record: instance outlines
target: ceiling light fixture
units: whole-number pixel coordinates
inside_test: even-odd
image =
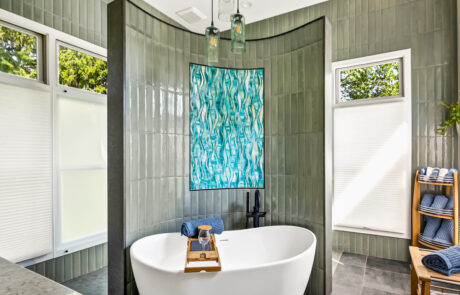
[[[218,19],[223,22],[230,22],[231,16],[234,12],[236,8],[236,4],[235,0],[219,0],[218,13]]]
[[[251,8],[252,6],[252,2],[248,1],[244,1],[241,3],[241,7],[247,9]]]
[[[219,46],[220,32],[218,28],[214,26],[213,15],[213,0],[211,0],[211,24],[210,26],[206,28],[205,34],[206,46],[206,51],[207,59],[208,63],[218,63],[219,59]]]
[[[231,17],[231,39],[232,47],[231,49],[233,53],[241,53],[245,52],[246,47],[244,46],[246,45],[245,40],[245,20],[244,15],[240,14],[239,7],[239,0],[237,0],[237,13],[233,14]]]

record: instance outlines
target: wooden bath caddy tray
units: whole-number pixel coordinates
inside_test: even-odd
[[[195,238],[188,238],[187,247],[187,252],[185,265],[184,272],[187,273],[202,272],[200,271],[211,272],[216,272],[221,271],[221,264],[218,250],[216,245],[215,236],[216,235],[212,234],[208,245],[209,247],[209,251],[192,251],[192,242],[196,241],[197,244],[199,239]]]

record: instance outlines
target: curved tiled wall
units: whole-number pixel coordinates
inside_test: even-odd
[[[203,36],[176,29],[153,18],[132,4],[126,3],[125,66],[125,161],[124,166],[125,184],[124,208],[125,216],[125,246],[129,247],[138,238],[157,233],[179,231],[182,221],[216,215],[222,217],[227,229],[237,229],[245,226],[245,190],[232,189],[228,190],[189,191],[189,63],[206,64]],[[265,188],[262,192],[263,210],[268,212],[262,225],[290,224],[307,227],[317,235],[318,247],[309,287],[310,294],[324,293],[325,263],[325,216],[324,187],[325,177],[324,118],[325,36],[326,19],[320,18],[292,32],[268,39],[248,42],[246,53],[242,55],[235,55],[230,52],[230,42],[222,39],[219,66],[235,68],[265,68]],[[128,254],[126,260],[127,292],[134,291]]]

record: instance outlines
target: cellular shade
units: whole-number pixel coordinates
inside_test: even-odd
[[[0,135],[1,139],[0,150],[0,256],[12,261],[17,262],[44,255],[52,251],[52,125],[52,107],[50,93],[19,87],[0,84]]]

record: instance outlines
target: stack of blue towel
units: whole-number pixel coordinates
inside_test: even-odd
[[[435,217],[425,216],[426,223],[423,234],[423,238],[431,239],[434,241],[447,244],[453,244],[453,239],[454,225],[453,220],[437,218]],[[443,209],[452,210],[454,201],[452,196],[447,197],[443,195],[439,195],[435,196],[431,194],[425,194],[422,199],[421,204],[423,206],[429,207],[437,209]]]
[[[219,217],[212,217],[210,218],[201,219],[190,221],[184,222],[181,227],[181,234],[188,237],[194,237],[198,235],[198,227],[201,225],[208,225],[212,226],[211,234],[221,234],[224,230],[224,225],[223,220]]]
[[[443,250],[437,251],[423,257],[422,262],[425,266],[431,269],[441,273],[445,275],[449,276],[456,273],[460,273],[460,246],[454,246]]]

